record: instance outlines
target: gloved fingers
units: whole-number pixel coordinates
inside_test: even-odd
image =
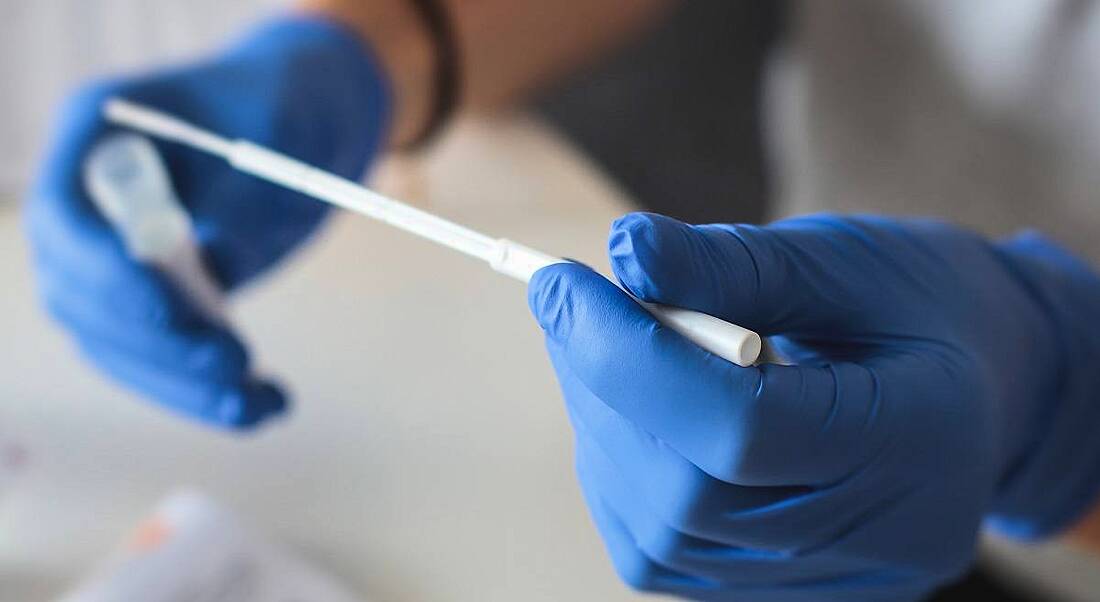
[[[639,547],[622,521],[590,488],[583,486],[589,479],[586,468],[579,463],[577,469],[578,477],[582,484],[582,493],[591,516],[600,534],[615,570],[623,582],[633,589],[644,592],[661,593],[701,600],[723,600],[720,584],[673,571],[653,561]]]
[[[210,324],[214,318],[203,314],[202,310],[157,267],[140,263],[130,257],[121,247],[110,244],[83,248],[77,245],[49,243],[37,246],[33,261],[36,270],[38,289],[44,298],[91,296],[83,301],[90,306],[97,305],[125,319],[131,324],[146,326],[168,326],[176,328],[194,328]]]
[[[838,242],[836,231],[822,232],[810,217],[798,222],[781,222],[765,227],[742,225],[718,225],[692,226],[658,214],[630,213],[613,223],[609,239],[609,252],[614,273],[626,289],[643,300],[700,311],[769,335],[794,331],[829,329],[848,324],[866,298],[880,294],[874,275],[852,270],[862,249]]]
[[[206,316],[174,285],[155,268],[139,264],[127,257],[115,255],[112,248],[98,254],[90,252],[79,258],[67,256],[56,247],[44,247],[35,258],[39,294],[47,308],[71,330],[114,341],[138,353],[151,357],[164,356],[170,363],[199,367],[208,366],[216,371],[224,367],[235,373],[242,371],[247,360],[243,345],[226,327]]]
[[[575,375],[595,395],[616,412],[660,440],[711,476],[733,484],[756,486],[828,484],[839,480],[862,463],[881,442],[880,414],[882,406],[873,372],[851,363],[817,368],[768,365],[743,369],[717,357],[656,322],[645,310],[604,278],[581,265],[559,264],[540,269],[532,279],[528,293],[532,311]]]
[[[719,436],[711,430],[719,427],[725,440],[725,429],[737,420],[736,414],[742,406],[734,400],[751,397],[759,383],[755,371],[741,369],[705,351],[655,321],[641,306],[603,277],[579,264],[557,264],[538,271],[529,284],[529,302],[533,313],[551,341],[559,345],[567,365],[586,387],[620,414],[663,441],[704,470],[716,476],[725,474],[725,458],[722,452],[716,454],[707,439]]]
[[[80,279],[59,277],[60,269],[40,269],[40,289],[45,303],[52,315],[74,335],[90,359],[133,388],[186,414],[228,427],[242,428],[252,426],[264,418],[282,411],[286,404],[283,393],[274,385],[252,381],[247,351],[232,333],[201,318],[163,282],[139,268],[130,273],[134,278],[122,281],[130,286],[106,290],[99,288],[85,288]]]
[[[617,414],[588,391],[564,365],[553,343],[549,343],[550,354],[566,397],[567,411],[579,440],[598,448],[637,502],[644,502],[656,518],[676,531],[724,546],[779,552],[796,552],[823,547],[853,530],[869,516],[868,511],[887,492],[870,477],[871,466],[859,471],[840,482],[818,489],[806,487],[742,487],[717,480],[700,470],[663,443]]]
[[[123,299],[121,303],[110,303],[110,295],[70,287],[59,290],[56,286],[44,285],[42,295],[46,306],[53,317],[75,335],[110,346],[120,353],[128,353],[149,363],[174,370],[181,374],[212,383],[231,383],[239,381],[249,371],[249,358],[246,350],[238,338],[222,327],[203,322],[183,323],[172,318],[169,310],[156,307],[155,302],[146,306],[132,299]]]
[[[809,566],[792,569],[788,575],[774,574],[776,580],[770,581],[758,573],[747,575],[770,563],[773,568],[784,565],[783,561],[758,560],[754,563],[748,557],[750,552],[725,547],[721,552],[709,551],[713,557],[708,559],[712,569],[723,553],[736,557],[741,566],[728,572],[732,579],[715,579],[671,568],[654,559],[642,548],[622,516],[600,496],[596,481],[587,464],[578,462],[577,471],[584,498],[618,575],[629,586],[638,591],[668,594],[695,600],[762,602],[812,602],[833,601],[876,602],[883,600],[914,601],[927,592],[913,585],[912,577],[905,569],[875,568],[853,568],[830,571]],[[708,554],[704,544],[691,552],[696,558],[686,557],[681,561],[690,562]],[[832,566],[844,565],[844,559],[827,561]],[[746,575],[750,582],[739,583],[737,577]],[[813,576],[799,578],[800,574]]]
[[[685,459],[666,444],[615,412],[589,391],[568,368],[556,342],[548,341],[547,347],[565,395],[567,412],[576,433],[600,448],[639,500],[643,499],[665,523],[684,533],[729,545],[758,547],[776,550],[789,550],[816,544],[813,534],[826,524],[824,520],[810,525],[787,514],[784,509],[822,519],[828,518],[835,509],[812,506],[806,509],[791,508],[791,502],[816,491],[807,487],[742,487],[715,479]],[[807,527],[790,532],[785,525],[792,521]]]
[[[1046,265],[1052,274],[1056,274],[1060,271],[1065,272],[1080,272],[1092,275],[1095,271],[1089,264],[1037,230],[1024,230],[997,241],[994,247],[998,252],[1006,254],[1015,261],[1020,262],[1027,266],[1036,265]],[[1058,270],[1050,269],[1055,266]]]
[[[820,365],[828,363],[832,359],[830,354],[839,348],[842,353],[847,350],[848,346],[833,346],[825,345],[823,349],[813,344],[819,341],[812,341],[807,346],[806,341],[783,335],[775,335],[768,338],[768,345],[780,363],[786,364],[809,365]]]
[[[612,524],[608,526],[620,531],[626,547],[620,554],[637,555],[628,562],[637,570],[644,570],[656,575],[678,574],[677,582],[685,583],[695,581],[697,585],[717,587],[722,576],[733,576],[705,561],[688,562],[692,549],[703,551],[713,549],[705,541],[676,531],[653,519],[642,501],[631,499],[623,484],[590,442],[577,437],[577,467],[578,479],[593,514],[601,514],[604,521]],[[624,574],[624,580],[634,585]]]
[[[255,379],[245,375],[236,383],[212,382],[157,364],[153,364],[134,354],[116,349],[98,340],[77,336],[77,342],[87,358],[105,372],[136,392],[152,399],[169,409],[206,424],[229,429],[249,429],[267,419],[285,412],[287,402],[284,392],[274,383]]]
[[[644,496],[639,496],[634,488],[622,478],[618,469],[597,443],[582,431],[577,438],[577,462],[584,466],[587,480],[581,485],[591,490],[618,516],[640,550],[656,563],[666,568],[692,576],[721,582],[726,585],[757,586],[822,579],[853,570],[865,563],[853,558],[829,557],[816,552],[802,553],[792,550],[765,549],[737,546],[694,536],[683,532],[664,522],[649,504]]]

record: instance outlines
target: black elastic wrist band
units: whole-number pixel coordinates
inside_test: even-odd
[[[420,148],[430,141],[441,131],[457,108],[460,89],[460,71],[459,48],[453,27],[442,0],[410,0],[424,24],[433,42],[435,61],[433,98],[430,115],[421,132],[408,144],[403,147],[410,150]]]

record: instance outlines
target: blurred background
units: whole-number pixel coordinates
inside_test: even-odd
[[[214,433],[168,415],[109,384],[88,367],[37,307],[18,207],[46,136],[54,106],[82,80],[192,58],[284,4],[279,0],[0,0],[0,282],[0,565],[0,602],[55,600],[93,575],[161,499],[182,487],[204,492],[254,530],[334,580],[359,600],[635,600],[613,574],[572,477],[571,435],[537,328],[528,315],[522,286],[500,279],[474,263],[368,221],[341,217],[299,259],[237,300],[232,313],[257,352],[261,366],[288,382],[297,403],[289,419],[247,438]],[[614,217],[641,206],[692,221],[754,221],[819,209],[941,215],[993,234],[1036,225],[1099,261],[1100,111],[1093,106],[1100,83],[1100,11],[1093,2],[1062,0],[755,2],[697,1],[683,4],[659,25],[605,61],[570,77],[515,114],[460,123],[423,158],[393,161],[379,169],[379,185],[461,222],[605,267],[605,228]],[[1097,600],[1100,594],[1100,564],[1059,544],[1025,549],[994,541],[985,542],[981,569],[941,599]]]

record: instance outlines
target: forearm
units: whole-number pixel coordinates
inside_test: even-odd
[[[675,0],[610,0],[599,2],[588,0],[440,0],[446,6],[460,47],[462,76],[462,107],[469,109],[494,109],[516,101],[525,94],[590,61],[624,41],[658,18]],[[409,0],[299,0],[302,10],[321,12],[345,22],[362,35],[378,55],[392,80],[395,109],[392,141],[399,145],[415,136],[431,112],[434,61],[432,43]]]

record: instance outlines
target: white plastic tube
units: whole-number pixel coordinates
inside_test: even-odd
[[[494,270],[525,282],[540,268],[564,260],[504,239],[496,239],[379,194],[351,181],[245,140],[227,140],[174,117],[124,100],[113,99],[104,108],[105,116],[110,120],[168,140],[175,141],[222,157],[239,170],[355,212],[368,216],[487,262]],[[663,323],[712,353],[741,366],[753,365],[762,347],[760,337],[752,331],[703,313],[643,303],[644,307]]]
[[[135,134],[124,133],[110,136],[97,144],[90,154],[84,166],[85,183],[93,202],[122,239],[129,253],[134,259],[158,268],[209,318],[216,321],[224,321],[223,294],[204,268],[190,219],[174,193],[167,171],[156,149],[148,139]]]

